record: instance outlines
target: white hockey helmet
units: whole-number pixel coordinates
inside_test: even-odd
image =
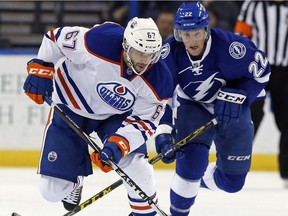
[[[129,56],[129,52],[132,48],[143,53],[148,54],[154,54],[150,64],[156,63],[159,59],[162,46],[162,38],[160,34],[159,30],[156,24],[152,18],[141,18],[135,17],[129,21],[126,28],[125,27],[123,42],[123,48],[126,52],[126,57],[128,62],[132,69],[136,74],[140,75],[145,72],[148,66],[143,70],[141,72],[137,72],[134,67],[130,57]]]

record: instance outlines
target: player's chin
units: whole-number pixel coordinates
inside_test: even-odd
[[[201,50],[199,46],[195,47],[190,47],[188,50],[190,55],[195,56],[197,56],[201,54]]]
[[[136,66],[136,70],[139,71],[141,71],[145,69],[147,65],[141,64],[137,64]]]

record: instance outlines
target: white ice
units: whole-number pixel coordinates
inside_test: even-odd
[[[190,214],[192,216],[288,216],[288,189],[284,189],[283,183],[278,172],[252,172],[248,174],[244,189],[240,192],[233,194],[211,191],[203,189],[200,190],[195,204],[192,208]],[[61,203],[50,203],[46,201],[40,196],[38,188],[39,178],[35,168],[0,168],[0,216],[10,216],[14,211],[24,216],[60,216],[66,213]],[[105,216],[127,216],[130,212],[124,187],[122,185],[96,201],[76,214],[76,215]],[[97,168],[92,176],[85,178],[82,201],[88,199],[106,187],[119,179],[119,176],[113,171],[107,174],[100,172]],[[168,213],[169,207],[169,189],[170,183],[173,173],[171,170],[156,170],[156,177],[159,201],[160,207]]]

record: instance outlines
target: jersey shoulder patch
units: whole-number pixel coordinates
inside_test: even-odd
[[[170,71],[168,67],[162,59],[160,58],[158,62],[155,64],[147,71],[142,75],[145,80],[152,89],[156,95],[159,100],[167,99],[172,97],[173,95],[173,80]]]
[[[122,49],[122,45],[124,30],[124,28],[119,25],[115,23],[111,23],[107,22],[106,23],[99,25],[96,26],[92,28],[86,33],[85,38],[85,45],[87,50],[91,54],[104,59],[105,60],[111,61],[116,63],[120,63]]]

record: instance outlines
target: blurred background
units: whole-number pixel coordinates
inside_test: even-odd
[[[0,1],[0,8],[0,131],[0,167],[36,167],[39,159],[43,132],[49,109],[48,105],[36,105],[23,94],[22,86],[26,77],[26,62],[36,56],[44,34],[52,28],[64,26],[84,26],[89,28],[96,24],[108,21],[113,21],[125,26],[130,17],[151,17],[156,21],[164,41],[172,34],[174,14],[179,6],[183,1]],[[268,102],[265,110],[266,114],[261,125],[255,141],[252,169],[278,171],[277,162],[279,133],[276,128]],[[221,28],[229,31],[233,31],[243,1],[202,1],[209,12],[211,19],[211,27]],[[155,168],[171,168],[174,164],[167,166],[160,162],[155,164]],[[151,140],[149,147],[152,156],[155,154],[153,144]],[[214,149],[212,148],[211,160],[215,159]]]
[[[73,26],[78,25],[87,27],[91,27],[95,24],[107,21],[112,21],[117,22],[124,26],[130,18],[135,16],[144,17],[151,17],[156,21],[159,19],[160,30],[172,33],[173,25],[173,17],[178,7],[184,1],[146,1],[0,1],[0,48],[38,49],[44,33],[52,28],[62,26]],[[208,10],[210,14],[212,27],[218,27],[233,31],[235,23],[243,1],[202,1],[204,5]],[[167,37],[164,33],[165,39]]]

